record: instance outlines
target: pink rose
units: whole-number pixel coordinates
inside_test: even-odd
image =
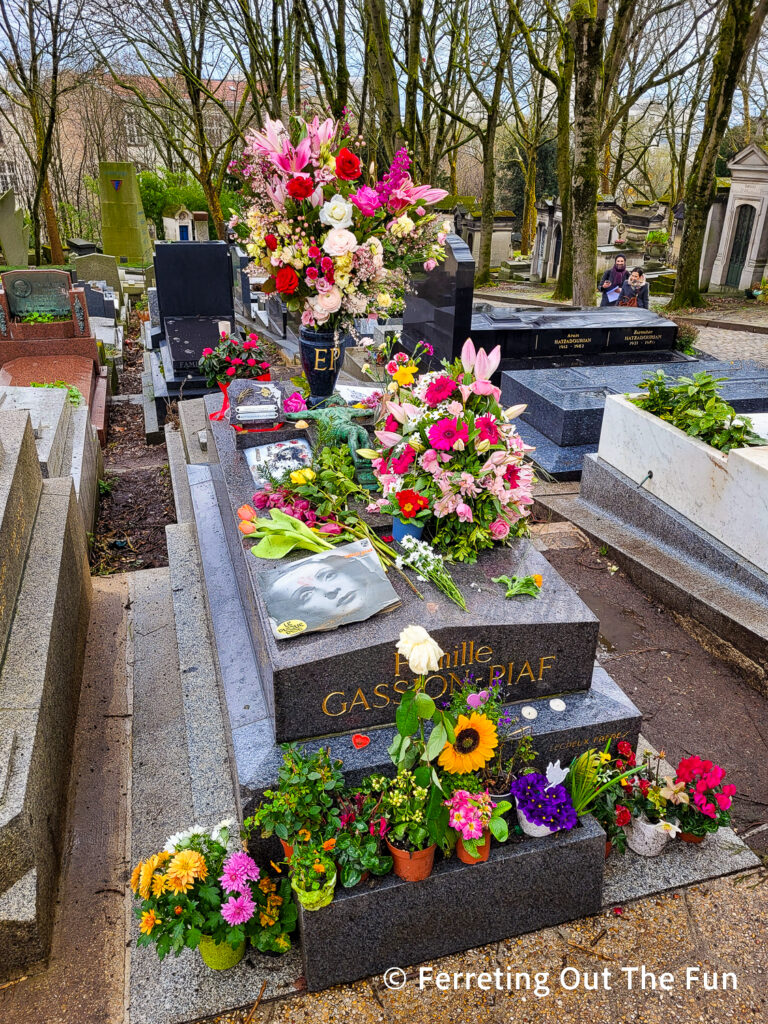
[[[355,234],[344,228],[333,228],[329,232],[324,241],[322,246],[325,252],[332,256],[341,256],[347,253],[356,251],[358,244]]]
[[[306,402],[301,392],[296,391],[285,399],[283,406],[285,412],[297,412],[306,410],[307,408]]]
[[[373,216],[381,204],[380,198],[377,192],[372,188],[368,186],[361,186],[357,191],[349,196],[349,201],[356,205],[363,215],[367,217]]]
[[[506,538],[510,531],[509,525],[503,518],[497,518],[490,524],[489,531],[494,540],[502,540]]]
[[[473,522],[473,514],[470,506],[463,502],[460,502],[456,508],[456,514],[461,522]]]
[[[437,261],[433,258],[429,258],[424,262],[423,266],[425,271],[430,272],[435,269],[437,265]]]

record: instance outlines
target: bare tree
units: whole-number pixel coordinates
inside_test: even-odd
[[[0,105],[0,116],[16,136],[30,166],[34,188],[30,209],[36,261],[41,262],[42,210],[53,263],[63,263],[63,251],[51,188],[49,173],[54,151],[54,132],[62,98],[65,93],[77,87],[79,76],[75,70],[79,54],[82,0],[3,0],[0,6],[0,94],[6,102]]]

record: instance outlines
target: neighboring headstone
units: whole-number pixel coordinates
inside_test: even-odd
[[[413,291],[407,295],[403,321],[403,343],[411,350],[420,339],[434,346],[436,361],[445,358],[452,360],[471,333],[474,289],[475,261],[467,244],[457,235],[449,235],[446,244],[446,259],[431,272],[414,272],[412,279]]]
[[[67,245],[72,256],[83,256],[93,254],[98,251],[98,247],[96,243],[85,239],[77,238],[67,238]]]
[[[16,208],[14,191],[10,189],[0,196],[0,249],[2,249],[5,264],[9,266],[26,267],[28,263],[29,227],[24,224],[24,215],[22,210]]]
[[[158,242],[155,249],[154,263],[161,317],[213,316],[234,321],[234,311],[231,264],[226,243],[215,241],[203,243],[183,242]]]
[[[160,327],[160,313],[158,296],[156,287],[149,287],[147,290],[147,298],[150,315],[150,323],[152,327]]]
[[[103,250],[105,254],[115,256],[119,263],[141,267],[149,265],[152,260],[152,245],[141,200],[135,166],[130,163],[100,163],[99,176],[99,188],[101,207]]]
[[[103,281],[119,295],[122,302],[122,282],[119,271],[116,257],[109,255],[94,253],[86,256],[76,257],[71,261],[77,274],[78,281],[89,282],[96,282]]]

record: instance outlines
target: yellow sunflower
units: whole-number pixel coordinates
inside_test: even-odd
[[[469,717],[459,715],[455,731],[455,743],[446,742],[438,760],[439,765],[451,774],[463,774],[473,772],[483,767],[491,758],[495,749],[498,745],[498,737],[495,724],[484,715],[474,712]]]
[[[183,850],[175,854],[168,867],[167,874],[169,888],[174,892],[186,892],[192,885],[196,879],[204,880],[207,876],[207,868],[204,857],[198,851],[190,850]]]

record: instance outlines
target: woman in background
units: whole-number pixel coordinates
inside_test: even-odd
[[[619,306],[639,307],[649,309],[649,287],[643,272],[642,268],[634,268],[629,275],[628,279],[623,283],[618,302]]]
[[[610,301],[607,294],[617,288],[620,289],[629,275],[626,266],[626,258],[622,255],[616,255],[613,267],[606,270],[603,275],[600,285],[601,295],[600,307],[613,305],[617,299]]]

